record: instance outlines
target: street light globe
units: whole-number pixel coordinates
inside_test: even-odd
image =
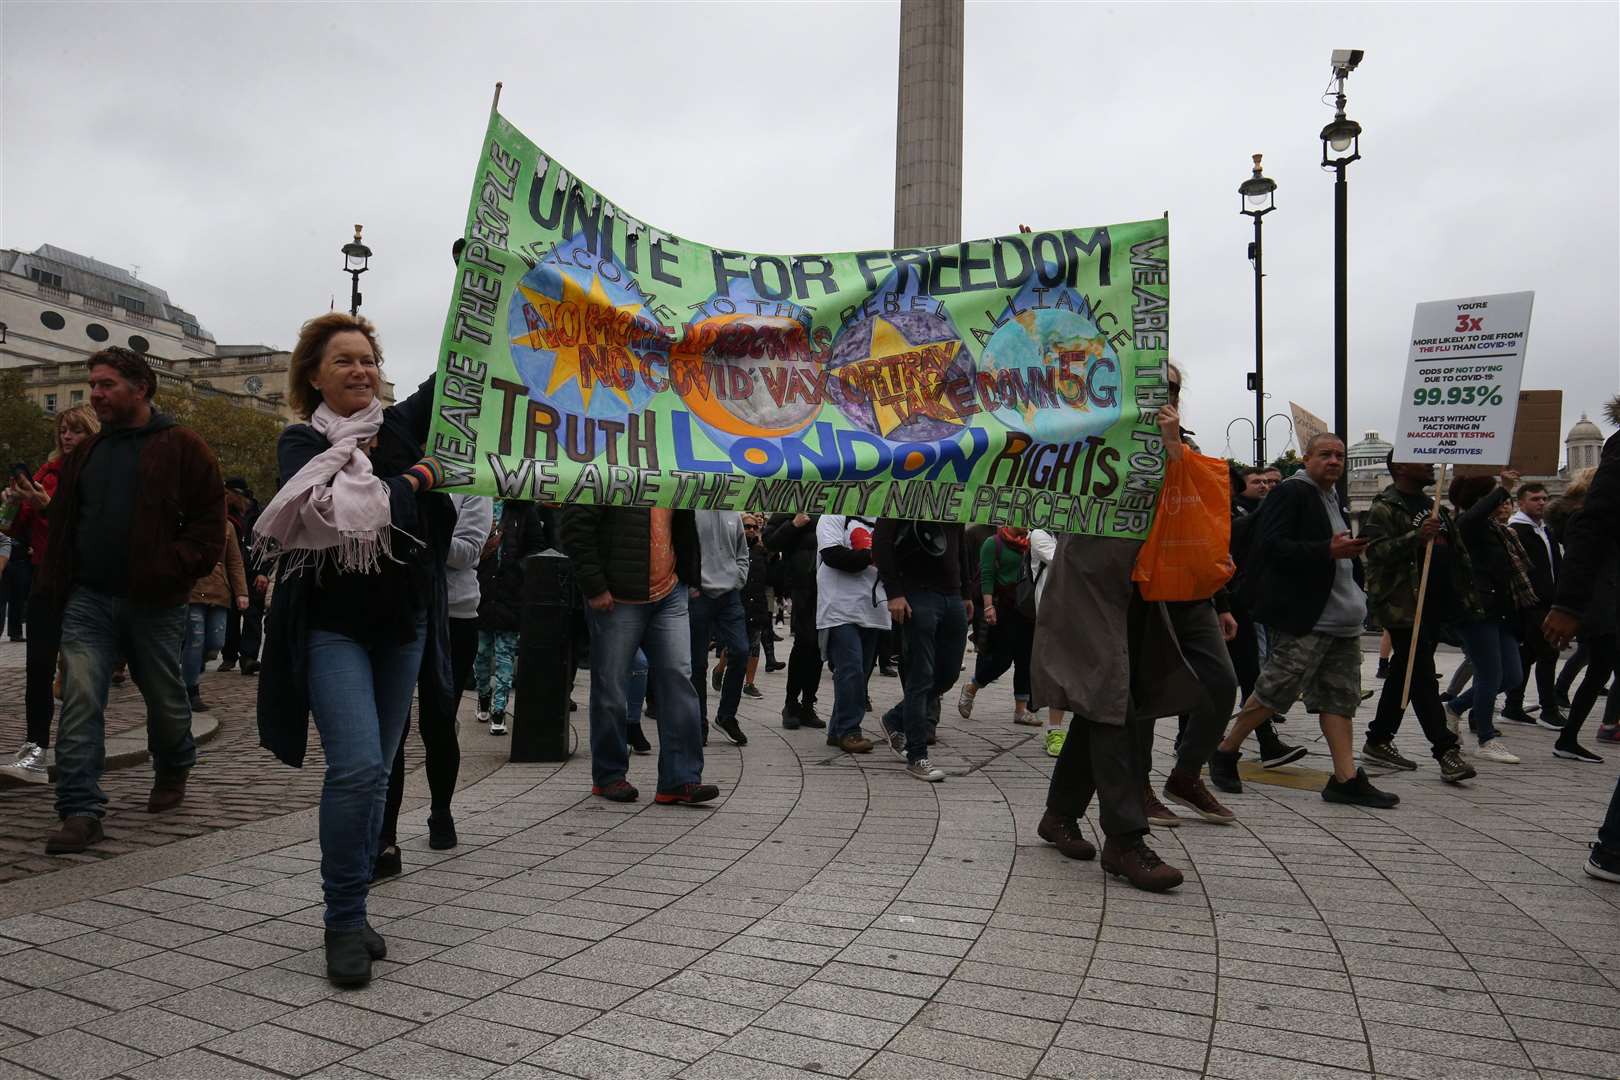
[[[1274,207],[1274,193],[1277,186],[1275,181],[1262,175],[1261,161],[1262,155],[1254,153],[1252,175],[1241,184],[1239,190],[1243,205],[1242,213],[1254,215],[1266,212]]]

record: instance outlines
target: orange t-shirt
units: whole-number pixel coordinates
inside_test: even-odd
[[[648,602],[655,603],[667,597],[674,589],[677,583],[672,533],[673,510],[665,508],[652,508],[650,512],[650,524],[649,579]]]

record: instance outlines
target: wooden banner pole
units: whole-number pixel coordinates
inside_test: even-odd
[[[1432,537],[1426,545],[1419,586],[1412,634],[1405,666],[1401,703],[1403,714],[1409,704],[1413,672],[1432,560],[1434,541]],[[1430,515],[1431,519],[1438,519],[1441,496],[1445,489],[1446,464],[1442,463],[1436,485],[1436,490]]]

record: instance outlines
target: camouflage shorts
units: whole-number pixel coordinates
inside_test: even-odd
[[[1277,712],[1284,712],[1302,697],[1308,712],[1349,717],[1355,715],[1361,699],[1361,644],[1358,636],[1338,637],[1315,633],[1299,636],[1273,629],[1269,633],[1270,654],[1255,688],[1254,695],[1262,704]]]

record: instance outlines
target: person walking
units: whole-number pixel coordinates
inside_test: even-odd
[[[493,526],[482,548],[484,554],[478,565],[477,641],[472,670],[480,723],[488,723],[491,736],[507,735],[507,714],[521,629],[524,559],[547,548],[546,533],[538,506],[532,503],[504,499],[492,511]]]
[[[965,720],[971,717],[977,692],[992,683],[1010,668],[1013,672],[1014,724],[1040,726],[1041,720],[1028,708],[1031,691],[1029,666],[1033,640],[1033,623],[1019,612],[1016,601],[1016,591],[1020,578],[1024,576],[1029,548],[1028,530],[1020,527],[1002,526],[981,547],[979,556],[981,611],[987,627],[987,648],[978,654],[972,678],[964,685],[957,702],[958,712]]]
[[[1210,760],[1210,771],[1224,791],[1242,791],[1237,766],[1243,741],[1261,722],[1284,711],[1303,695],[1306,708],[1317,714],[1331,754],[1333,770],[1321,793],[1324,800],[1384,809],[1397,805],[1399,797],[1375,788],[1355,763],[1351,719],[1360,702],[1361,633],[1367,610],[1359,558],[1368,542],[1351,537],[1336,489],[1345,461],[1345,444],[1334,434],[1312,437],[1305,449],[1305,468],[1284,481],[1266,497],[1257,526],[1256,549],[1261,591],[1255,617],[1268,627],[1269,655],[1255,689]]]
[[[700,549],[701,583],[689,606],[693,686],[698,698],[701,716],[707,718],[707,658],[711,641],[720,646],[726,664],[715,672],[714,688],[720,694],[713,722],[714,729],[735,746],[745,746],[748,740],[736,717],[747,672],[748,646],[747,618],[742,597],[749,575],[750,553],[740,514],[733,511],[694,511]]]
[[[1369,544],[1365,555],[1368,604],[1374,619],[1387,630],[1391,644],[1389,666],[1372,723],[1368,725],[1360,757],[1363,763],[1405,770],[1417,770],[1417,763],[1400,754],[1393,742],[1404,716],[1403,695],[1409,656],[1413,659],[1409,698],[1445,782],[1455,784],[1475,777],[1478,772],[1461,757],[1457,735],[1447,725],[1434,663],[1436,647],[1444,629],[1481,614],[1467,547],[1461,544],[1455,518],[1443,507],[1437,512],[1424,489],[1435,482],[1433,465],[1395,462],[1392,450],[1386,465],[1393,481],[1374,500],[1361,536]],[[1421,577],[1431,541],[1428,586],[1414,653],[1413,639]]]
[[[1531,584],[1540,603],[1529,619],[1532,626],[1540,627],[1550,607],[1563,557],[1562,547],[1547,523],[1548,492],[1545,483],[1532,482],[1521,484],[1515,494],[1517,509],[1508,522],[1526,553]],[[1558,731],[1564,727],[1565,719],[1558,703],[1555,678],[1558,653],[1549,647],[1541,633],[1524,633],[1521,645],[1521,664],[1524,674],[1519,684],[1507,690],[1501,715],[1505,719]],[[1524,707],[1524,696],[1533,675],[1536,684],[1539,706],[1538,715],[1532,717]]]
[[[817,522],[816,530],[819,564],[817,568],[815,621],[821,651],[833,669],[834,705],[825,742],[847,753],[869,753],[874,743],[861,731],[867,703],[866,681],[874,662],[879,632],[890,629],[890,614],[873,556],[874,522],[857,516],[823,515]]]
[[[771,517],[764,534],[764,542],[769,549],[781,554],[790,603],[789,627],[793,642],[789,656],[786,695],[781,715],[784,729],[791,730],[803,727],[823,730],[827,726],[816,711],[823,659],[820,649],[817,622],[819,557],[817,547],[818,518],[810,515],[782,513]]]
[[[201,697],[200,680],[207,663],[223,646],[226,638],[226,616],[229,611],[244,612],[249,604],[248,587],[235,528],[227,515],[224,526],[226,539],[221,560],[193,585],[189,599],[187,627],[183,650],[183,669],[187,694],[192,712],[207,712],[210,708]]]
[[[337,987],[355,987],[370,982],[373,961],[386,957],[386,942],[367,922],[367,895],[379,846],[390,775],[424,662],[435,709],[453,710],[445,568],[455,516],[450,499],[434,489],[442,480],[442,466],[423,454],[431,418],[435,381],[431,376],[406,400],[385,408],[380,398],[382,352],[373,325],[364,318],[334,311],[305,322],[291,354],[288,379],[288,401],[304,421],[285,428],[277,443],[279,490],[258,518],[254,554],[274,571],[257,708],[261,744],[289,766],[303,766],[311,713],[326,757],[318,819],[327,977]]]
[[[28,632],[25,645],[24,742],[4,766],[42,775],[46,770],[51,724],[56,709],[55,682],[57,677],[61,629],[61,609],[46,585],[50,581],[49,509],[58,489],[62,468],[79,446],[98,433],[102,425],[94,409],[86,403],[62,411],[55,419],[55,447],[45,464],[31,477],[14,476],[2,496],[19,506],[9,534],[24,539],[31,550],[37,581],[29,596],[27,619]]]

